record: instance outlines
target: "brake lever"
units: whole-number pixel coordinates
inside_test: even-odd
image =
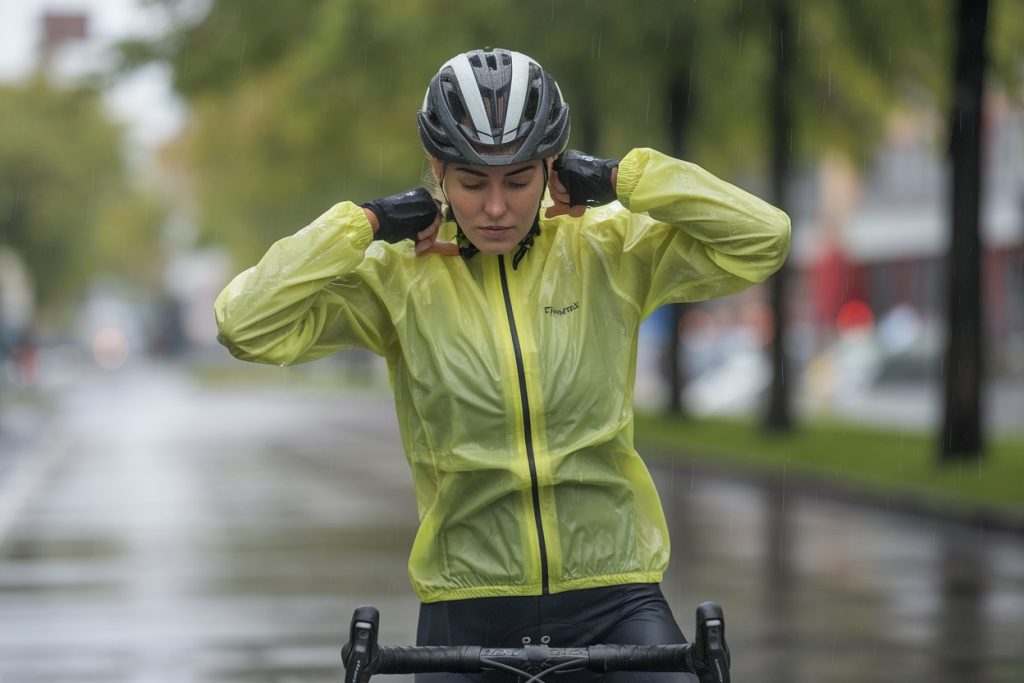
[[[371,673],[370,665],[377,652],[377,637],[379,625],[379,612],[374,606],[361,606],[354,611],[351,623],[349,640],[342,650],[342,657],[346,672],[345,679],[346,683],[368,683]]]
[[[720,605],[712,602],[705,602],[698,607],[696,612],[697,630],[693,655],[696,673],[702,683],[730,683],[730,656],[725,636],[724,613]]]

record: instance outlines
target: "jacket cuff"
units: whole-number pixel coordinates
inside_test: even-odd
[[[629,200],[639,182],[649,157],[649,150],[642,148],[637,148],[632,150],[622,158],[618,167],[616,183],[616,193],[619,200],[625,207],[629,208]]]
[[[369,247],[374,238],[374,232],[372,226],[363,209],[349,200],[333,205],[324,216],[329,222],[341,226],[348,232],[353,247],[361,251]]]

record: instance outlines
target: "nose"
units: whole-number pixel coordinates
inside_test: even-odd
[[[503,189],[499,185],[489,188],[485,198],[484,209],[485,213],[491,218],[495,219],[499,218],[505,214],[507,210],[507,202],[504,195]]]

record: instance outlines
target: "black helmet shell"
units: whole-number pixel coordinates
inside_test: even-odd
[[[566,148],[570,127],[569,110],[554,79],[533,59],[520,53],[504,49],[470,51],[453,57],[444,64],[430,82],[418,118],[420,139],[427,153],[443,161],[479,165],[504,165],[556,156]]]

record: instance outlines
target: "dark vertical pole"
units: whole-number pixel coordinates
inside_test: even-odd
[[[685,64],[669,76],[668,89],[669,114],[668,118],[670,150],[670,155],[676,158],[685,158],[686,136],[689,123],[692,117],[689,76],[690,64]],[[682,331],[681,321],[686,304],[676,303],[669,306],[669,334],[667,346],[667,371],[670,393],[668,409],[672,415],[685,415],[685,408],[682,396],[688,380],[685,364],[682,357]]]
[[[986,62],[985,43],[988,15],[988,0],[959,0],[956,20],[956,52],[954,66],[954,86],[950,125],[950,154],[952,163],[951,222],[952,237],[948,260],[947,320],[948,344],[943,370],[945,381],[944,417],[940,437],[940,457],[942,461],[979,459],[983,450],[981,407],[983,375],[983,325],[981,299],[981,251],[980,228],[982,100]]]
[[[772,203],[789,213],[787,190],[791,166],[793,121],[792,108],[792,70],[793,58],[792,21],[788,0],[776,0],[772,5],[772,17],[774,57],[769,97],[771,124],[771,167]],[[773,316],[773,333],[770,345],[771,383],[763,425],[768,432],[786,432],[792,429],[791,396],[786,359],[786,300],[788,267],[784,264],[770,280],[770,299]]]

